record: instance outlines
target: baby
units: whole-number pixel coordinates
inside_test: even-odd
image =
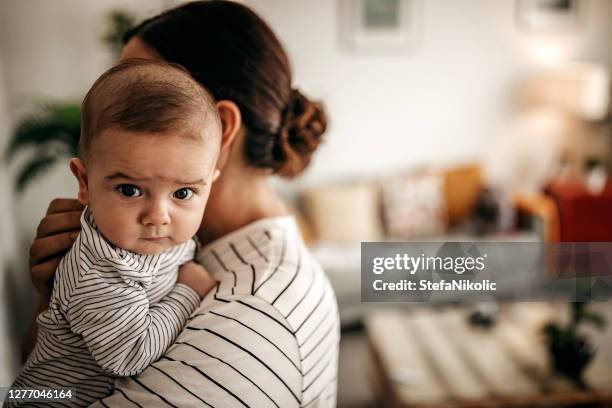
[[[59,265],[48,310],[38,317],[39,331],[36,346],[13,387],[70,387],[77,390],[73,400],[77,405],[87,405],[113,391],[114,376],[131,376],[139,373],[160,357],[173,342],[203,297],[215,284],[202,267],[192,262],[196,245],[192,238],[199,229],[212,182],[220,173],[215,168],[221,137],[221,125],[213,98],[182,69],[162,62],[130,60],[107,71],[95,83],[83,101],[80,148],[81,159],[71,159],[70,166],[79,183],[78,200],[87,206],[81,218],[82,231]]]

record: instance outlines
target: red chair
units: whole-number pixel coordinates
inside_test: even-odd
[[[612,241],[612,182],[608,181],[602,192],[595,194],[588,191],[582,183],[576,182],[558,182],[548,185],[545,191],[554,201],[558,210],[560,242],[607,242]]]

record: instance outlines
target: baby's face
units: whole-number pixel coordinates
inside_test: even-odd
[[[81,161],[70,164],[80,184],[79,200],[90,207],[99,231],[114,245],[139,254],[155,254],[186,241],[195,235],[201,223],[214,175],[218,146],[205,137],[195,139],[169,134],[145,134],[113,129],[109,129],[95,136],[90,147],[84,179],[80,177],[74,167],[83,166]]]

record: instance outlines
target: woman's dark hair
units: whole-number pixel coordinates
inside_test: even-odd
[[[245,153],[248,163],[256,167],[269,168],[279,175],[290,177],[297,175],[308,165],[312,154],[322,140],[322,135],[326,128],[326,116],[322,107],[312,102],[297,90],[291,88],[291,69],[289,61],[280,43],[268,25],[250,9],[234,2],[214,0],[188,3],[146,20],[125,34],[124,43],[135,36],[142,40],[167,61],[182,65],[218,100],[231,100],[240,108],[243,123],[247,130],[245,145]]]

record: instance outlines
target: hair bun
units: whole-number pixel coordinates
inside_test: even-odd
[[[278,139],[280,149],[284,158],[276,173],[284,177],[293,177],[301,173],[309,163],[312,155],[322,141],[322,134],[326,131],[327,119],[323,107],[319,104],[311,101],[296,89],[292,89],[289,103],[283,114]]]

